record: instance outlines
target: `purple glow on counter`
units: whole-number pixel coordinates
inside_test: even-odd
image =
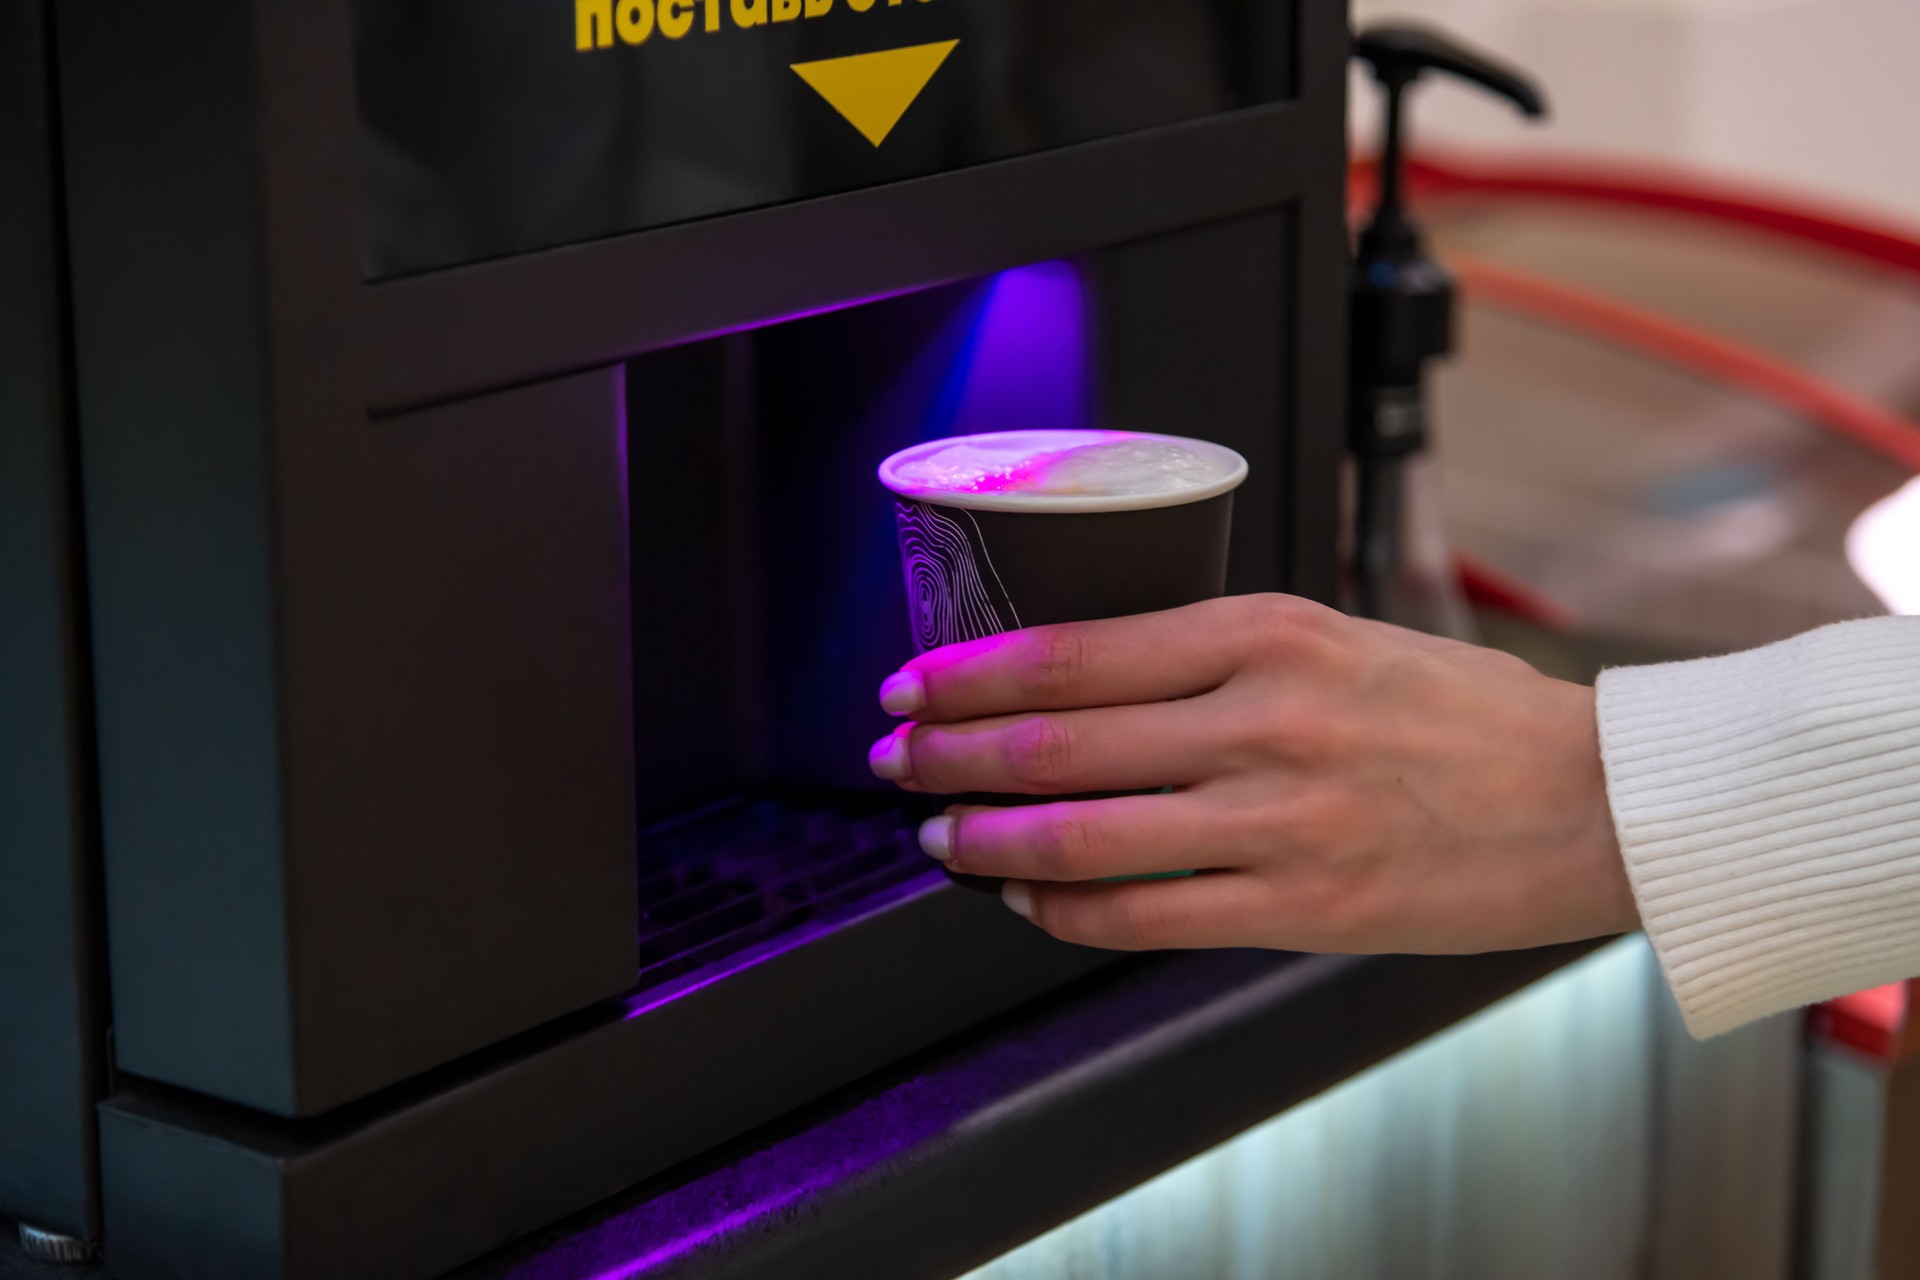
[[[699,972],[656,989],[645,990],[627,999],[623,1020],[631,1020],[796,950],[843,926],[852,916],[814,920],[768,945],[744,951],[704,972]],[[876,893],[862,901],[859,915],[881,910],[897,902],[940,887],[946,882],[937,868],[929,868],[925,873]]]
[[[606,1270],[594,1273],[588,1280],[628,1280],[694,1251],[714,1239],[769,1216],[835,1181],[841,1171],[835,1169],[831,1175],[823,1175],[812,1181],[789,1189],[711,1222],[696,1231],[673,1240],[641,1256]]]

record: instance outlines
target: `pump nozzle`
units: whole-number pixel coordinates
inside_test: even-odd
[[[1402,204],[1405,91],[1427,70],[1455,75],[1511,100],[1530,118],[1545,115],[1542,92],[1523,74],[1427,28],[1408,24],[1368,28],[1354,39],[1354,56],[1367,63],[1386,92],[1377,204],[1357,246],[1352,299],[1352,374],[1360,407],[1369,405],[1375,391],[1416,392],[1424,363],[1451,350],[1453,287],[1445,271],[1425,254],[1418,229]],[[1393,453],[1419,448],[1424,441],[1414,414],[1390,414],[1387,423],[1403,424],[1398,432],[1375,430],[1383,424],[1364,418],[1356,423],[1356,451]]]
[[[1467,47],[1430,28],[1414,25],[1388,24],[1373,27],[1356,35],[1353,55],[1369,64],[1383,83],[1404,87],[1426,69],[1440,70],[1478,84],[1512,101],[1527,117],[1539,117],[1545,113],[1545,102],[1537,86],[1516,70]]]
[[[1371,28],[1355,37],[1353,55],[1370,66],[1386,95],[1376,208],[1358,243],[1350,299],[1350,446],[1356,457],[1355,602],[1361,613],[1467,636],[1464,610],[1453,605],[1436,505],[1429,501],[1429,555],[1416,558],[1406,546],[1413,486],[1406,478],[1428,441],[1424,381],[1426,364],[1452,350],[1453,281],[1426,253],[1402,200],[1405,91],[1427,70],[1451,74],[1508,99],[1530,118],[1546,113],[1541,92],[1521,74],[1424,26],[1392,25]],[[1418,572],[1435,579],[1425,593],[1431,605],[1422,623],[1406,605],[1406,580]]]
[[[1352,56],[1368,64],[1385,91],[1382,142],[1378,157],[1379,191],[1373,219],[1366,234],[1376,240],[1379,252],[1405,252],[1412,246],[1402,243],[1415,233],[1405,220],[1402,202],[1404,115],[1404,92],[1427,70],[1443,72],[1480,86],[1510,101],[1530,119],[1545,116],[1547,106],[1538,87],[1516,70],[1464,46],[1432,29],[1415,25],[1381,25],[1359,33],[1354,40]]]

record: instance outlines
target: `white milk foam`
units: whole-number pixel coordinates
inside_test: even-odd
[[[899,481],[928,493],[1031,495],[1035,497],[1093,497],[1116,498],[1178,493],[1218,483],[1230,473],[1224,461],[1200,454],[1172,439],[1107,432],[1076,431],[1072,432],[1021,432],[1000,440],[992,436],[962,438],[945,447],[900,463],[894,474]]]

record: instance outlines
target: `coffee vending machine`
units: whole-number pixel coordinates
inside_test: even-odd
[[[870,777],[864,751],[886,726],[874,689],[912,651],[880,458],[921,438],[1018,426],[1160,430],[1221,441],[1253,465],[1236,503],[1230,589],[1333,596],[1346,334],[1345,6],[1304,0],[221,0],[193,6],[30,0],[0,17],[0,412],[0,762],[0,1015],[11,1034],[0,1049],[0,1213],[129,1277],[429,1278],[1116,959],[1054,942],[985,896],[947,883],[912,840],[922,809]]]

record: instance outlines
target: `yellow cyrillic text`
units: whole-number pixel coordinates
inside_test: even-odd
[[[635,46],[647,43],[656,32],[670,40],[681,40],[697,28],[707,34],[824,17],[832,12],[837,0],[574,0],[576,49],[583,52],[613,48],[618,44]],[[868,14],[880,0],[844,0],[849,11]],[[886,8],[901,6],[909,0],[886,0]],[[933,0],[916,0],[925,5]]]

